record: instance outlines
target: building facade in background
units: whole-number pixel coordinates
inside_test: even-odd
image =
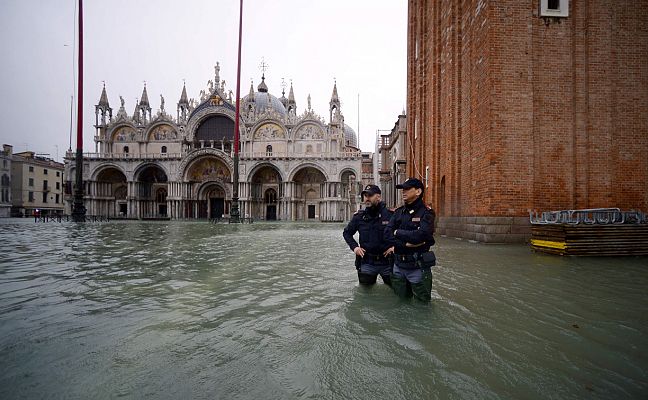
[[[0,218],[11,216],[12,197],[11,188],[11,172],[12,150],[12,146],[10,145],[4,144],[2,150],[0,150]]]
[[[166,112],[164,98],[160,95],[160,110],[153,116],[146,87],[132,114],[127,114],[123,98],[116,116],[112,115],[105,87],[96,108],[96,152],[84,155],[85,206],[89,215],[132,218],[218,218],[229,216],[232,195],[235,109],[231,91],[227,93],[217,64],[214,78],[200,94],[199,100],[189,99],[183,86],[175,117]],[[239,190],[241,216],[267,220],[285,220],[340,221],[348,219],[357,210],[361,161],[357,135],[345,122],[335,83],[333,87],[327,122],[311,108],[309,95],[306,107],[298,107],[291,84],[288,96],[276,97],[269,93],[264,75],[256,91],[251,84],[249,93],[241,100]],[[66,162],[68,182],[67,211],[71,211],[74,156],[69,152]]]
[[[388,207],[397,207],[402,204],[402,200],[396,188],[396,185],[403,182],[408,178],[406,165],[407,149],[408,144],[407,139],[407,119],[404,112],[398,118],[389,134],[380,134],[379,147],[380,156],[379,175],[379,185],[382,190],[382,197]]]
[[[38,156],[32,151],[13,153],[11,161],[11,192],[12,202],[11,215],[17,217],[42,215],[60,215],[64,212],[63,195],[64,191],[63,184],[64,165],[48,158]]]
[[[410,0],[408,22],[408,112],[407,129],[412,145],[408,155],[408,174],[424,179],[428,170],[426,200],[438,212],[438,232],[483,241],[522,241],[529,236],[529,211],[613,207],[648,210],[648,29],[648,3],[631,1],[609,3],[584,0],[537,0],[522,2],[515,0],[434,1]]]

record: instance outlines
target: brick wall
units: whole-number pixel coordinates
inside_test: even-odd
[[[408,151],[408,174],[422,178],[429,174],[425,200],[434,207],[440,217],[453,217],[455,222],[464,217],[518,217],[528,215],[528,211],[612,206],[648,210],[648,20],[648,2],[571,0],[568,18],[548,19],[539,17],[539,0],[409,0],[408,33],[408,135],[411,139]]]

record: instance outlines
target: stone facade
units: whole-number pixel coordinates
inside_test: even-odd
[[[11,216],[60,215],[64,209],[63,199],[64,165],[48,158],[36,156],[34,152],[26,151],[27,152],[14,153],[11,157],[11,192],[12,203]]]
[[[189,99],[183,86],[175,118],[166,112],[162,95],[159,111],[153,116],[145,87],[133,114],[128,115],[122,98],[118,113],[113,117],[105,87],[96,108],[96,152],[84,155],[85,204],[89,215],[145,219],[152,218],[192,219],[225,217],[229,215],[232,196],[235,105],[220,78],[220,66],[216,65],[214,78],[200,94],[199,100]],[[241,100],[239,185],[240,216],[263,220],[301,220],[340,221],[348,219],[358,209],[359,177],[361,173],[361,158],[355,133],[344,121],[335,83],[331,97],[328,123],[311,108],[310,100],[302,113],[298,113],[292,85],[287,99],[284,91],[279,99],[268,92],[264,76],[256,92],[252,84],[248,95]],[[71,209],[74,168],[73,154],[69,153],[66,164],[69,180],[68,213]]]
[[[379,150],[380,154],[379,177],[379,182],[382,192],[382,197],[388,207],[397,207],[402,204],[402,200],[396,188],[396,185],[403,182],[408,179],[406,166],[407,144],[407,119],[404,112],[398,118],[389,134],[380,135]]]
[[[408,174],[424,179],[426,169],[429,177],[425,200],[437,210],[439,232],[486,241],[522,240],[530,234],[529,223],[524,227],[520,220],[531,211],[604,207],[647,210],[648,206],[648,32],[648,3],[629,1],[610,3],[581,0],[549,2],[558,6],[563,17],[541,15],[541,6],[547,8],[547,0],[522,2],[515,0],[430,1],[409,0],[408,33],[408,132],[413,143],[408,155]]]
[[[0,218],[9,217],[11,213],[12,200],[11,185],[11,172],[12,150],[12,145],[3,144],[3,148],[0,152]]]

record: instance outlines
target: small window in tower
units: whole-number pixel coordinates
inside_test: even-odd
[[[29,166],[29,172],[34,172],[34,167],[33,166]]]
[[[268,145],[266,148],[266,156],[272,156],[273,150],[271,145]]]
[[[161,153],[167,153],[167,148],[166,146],[162,146],[161,149]]]
[[[540,17],[569,17],[569,0],[540,0]]]
[[[129,152],[129,148],[128,146],[124,146],[123,151],[124,153],[128,154]]]
[[[46,175],[48,174],[48,170],[46,169],[45,168],[43,173]]]
[[[58,177],[60,176],[60,172],[58,170],[56,173],[57,178]]]

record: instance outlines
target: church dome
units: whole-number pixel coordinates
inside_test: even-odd
[[[249,94],[242,99],[242,100],[245,105],[253,103],[255,104],[255,108],[257,112],[263,112],[266,108],[270,107],[282,116],[285,117],[287,114],[286,108],[280,99],[270,94],[265,83],[265,78],[263,75],[262,81],[258,86],[258,91],[253,93],[253,86],[251,86]]]
[[[345,124],[344,125],[345,145],[350,146],[357,148],[359,148],[358,138],[356,133],[349,125]]]
[[[282,116],[286,116],[287,112],[284,106],[280,100],[276,97],[272,95],[268,92],[255,92],[253,95],[253,101],[255,105],[256,112],[262,112],[269,106],[277,112]],[[243,104],[251,104],[251,94],[247,94],[243,99]]]

